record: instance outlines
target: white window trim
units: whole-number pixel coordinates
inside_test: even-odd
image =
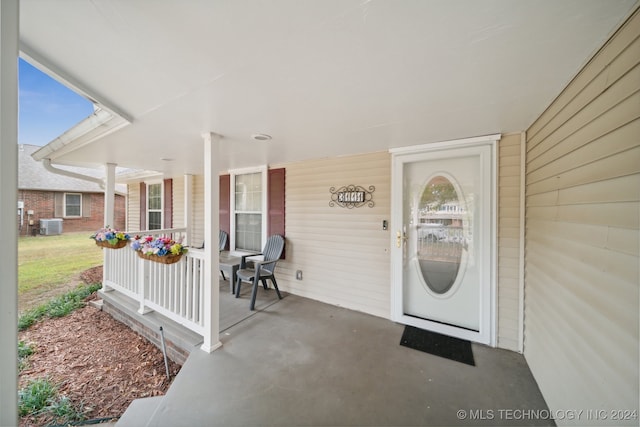
[[[263,248],[267,238],[267,220],[268,170],[267,164],[257,167],[229,170],[230,178],[230,232],[229,238],[230,250],[235,251],[236,249],[235,232],[236,228],[235,219],[236,215],[235,200],[235,177],[238,175],[257,173],[261,173],[262,183],[262,187],[261,204],[262,208],[261,235],[260,251]]]
[[[63,202],[63,217],[68,218],[81,218],[82,216],[83,195],[82,193],[72,192],[66,192],[64,193]],[[68,215],[67,212],[67,196],[69,195],[76,195],[80,196],[80,210],[79,215]]]
[[[145,181],[146,201],[145,211],[146,221],[146,228],[150,230],[149,205],[149,186],[154,185],[160,184],[160,191],[161,205],[159,210],[160,214],[161,222],[160,229],[162,229],[164,225],[164,206],[165,202],[164,197],[164,180],[152,180],[150,181]],[[152,210],[155,212],[156,210]]]

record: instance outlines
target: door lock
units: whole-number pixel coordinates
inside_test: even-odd
[[[398,248],[400,248],[402,244],[402,242],[407,240],[407,237],[405,232],[403,232],[397,231],[396,238],[396,244]]]

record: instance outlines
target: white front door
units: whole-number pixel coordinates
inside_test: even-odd
[[[494,345],[493,321],[495,236],[495,144],[499,135],[426,145],[418,148],[393,150],[392,264],[393,278],[393,319],[402,323],[464,339]]]

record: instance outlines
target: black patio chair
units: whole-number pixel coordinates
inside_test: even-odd
[[[242,281],[254,283],[251,297],[250,310],[254,310],[258,286],[258,282],[262,282],[264,289],[268,289],[267,283],[267,279],[271,280],[279,299],[282,299],[276,280],[274,273],[277,261],[279,260],[283,251],[285,240],[283,236],[277,235],[272,235],[267,240],[262,253],[242,256],[240,267],[237,273],[236,298],[240,296],[241,285]],[[246,258],[255,256],[257,255],[263,255],[263,261],[254,261],[254,269],[247,268],[246,262]]]

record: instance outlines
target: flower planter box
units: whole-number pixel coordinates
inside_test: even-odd
[[[116,244],[112,244],[107,241],[95,241],[96,245],[100,247],[113,249],[117,249],[122,248],[126,246],[128,242],[127,240],[118,240]]]
[[[173,264],[177,262],[182,258],[182,254],[178,254],[176,255],[172,254],[160,256],[151,254],[147,255],[139,251],[135,251],[140,258],[156,262],[166,264]]]

